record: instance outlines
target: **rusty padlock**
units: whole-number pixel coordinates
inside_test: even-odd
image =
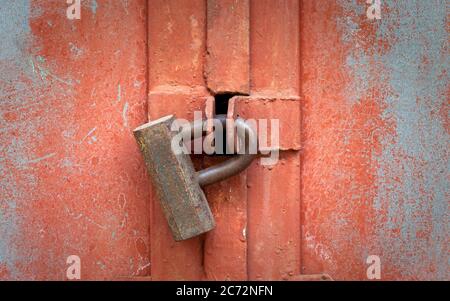
[[[257,136],[252,127],[239,118],[234,121],[238,139],[244,146],[244,151],[217,165],[196,172],[189,154],[173,152],[172,139],[177,133],[170,130],[175,119],[173,115],[170,115],[145,124],[135,129],[134,134],[144,158],[150,176],[152,180],[168,223],[174,238],[177,241],[188,239],[211,230],[215,227],[215,221],[203,191],[201,187],[226,179],[240,172],[249,166],[256,155],[250,153],[250,145],[257,145]],[[183,135],[191,137],[191,133],[199,131],[204,133],[206,120],[199,122],[192,122],[189,127],[181,130]],[[221,122],[222,128],[226,127],[227,119],[225,115],[218,115],[214,117]]]

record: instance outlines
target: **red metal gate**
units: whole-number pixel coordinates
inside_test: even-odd
[[[381,260],[381,279],[448,279],[448,86],[448,47],[444,1],[383,1],[381,20],[367,18],[367,1],[289,0],[148,0],[123,1],[91,0],[82,1],[80,20],[67,19],[65,1],[14,1],[0,8],[2,47],[0,53],[0,219],[0,279],[66,279],[67,259],[71,254],[81,258],[81,279],[115,279],[133,277],[148,279],[231,279],[235,280],[306,279],[306,275],[327,273],[335,279],[367,279],[368,258],[373,254]],[[228,98],[228,115],[280,120],[280,161],[270,168],[255,161],[249,169],[239,175],[204,189],[218,225],[211,233],[182,242],[174,242],[151,186],[131,132],[136,126],[170,113],[180,118],[193,119],[193,112],[199,110],[211,115],[218,107],[214,103]],[[224,158],[196,156],[194,162],[198,168],[211,165]]]

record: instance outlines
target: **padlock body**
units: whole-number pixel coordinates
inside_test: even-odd
[[[215,221],[203,192],[196,179],[196,173],[189,154],[183,153],[179,154],[172,149],[172,140],[176,133],[170,130],[174,117],[170,115],[148,123],[134,130],[134,134],[144,158],[147,169],[162,208],[174,238],[177,241],[184,240],[214,229]]]

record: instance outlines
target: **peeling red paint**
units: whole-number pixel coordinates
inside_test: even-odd
[[[409,150],[426,138],[420,131],[403,133],[416,124],[413,120],[398,119],[408,115],[426,114],[426,108],[438,103],[440,96],[429,94],[425,103],[420,97],[408,98],[408,95],[420,95],[420,86],[430,87],[430,72],[419,66],[417,72],[409,72],[405,69],[417,62],[408,60],[409,52],[416,53],[416,44],[412,37],[429,37],[426,23],[418,27],[407,22],[439,22],[440,18],[426,17],[419,5],[408,6],[405,2],[386,1],[383,7],[383,16],[380,21],[368,20],[365,15],[365,6],[362,0],[354,3],[321,1],[313,2],[305,1],[302,8],[302,84],[304,97],[302,134],[304,145],[302,172],[303,269],[305,273],[327,272],[335,279],[367,279],[366,270],[368,266],[365,261],[368,255],[379,255],[382,263],[382,279],[415,279],[446,278],[445,273],[437,272],[435,257],[426,255],[446,243],[441,234],[434,234],[432,223],[441,224],[443,220],[433,222],[431,207],[446,201],[440,196],[426,191],[424,172],[431,164],[415,157],[431,156],[436,160],[442,160],[440,145],[426,144],[433,153],[412,155],[398,146],[402,139],[413,139]],[[440,180],[436,177],[427,189],[439,192]],[[435,61],[432,48],[424,46],[423,52]],[[400,85],[402,81],[410,81],[410,75],[418,78],[410,85]],[[404,72],[401,78],[392,80],[396,72]],[[436,123],[447,120],[436,116],[431,119]],[[408,105],[417,106],[414,110],[408,112]],[[403,48],[398,48],[401,43],[406,44]],[[409,239],[403,239],[406,231]],[[438,140],[448,138],[436,136]],[[398,103],[403,109],[396,109]]]
[[[88,8],[83,8],[82,20],[68,20],[65,15],[66,3],[59,1],[32,1],[30,8],[30,28],[29,47],[26,54],[34,66],[33,77],[23,79],[39,83],[39,87],[22,96],[26,102],[37,104],[31,109],[20,109],[20,103],[14,104],[21,114],[17,117],[12,113],[6,113],[7,122],[26,123],[32,124],[29,135],[25,136],[21,127],[20,136],[29,151],[30,161],[22,168],[11,168],[17,182],[22,183],[23,192],[17,201],[17,214],[21,220],[19,230],[10,247],[21,250],[15,265],[14,279],[65,279],[66,259],[69,255],[77,255],[81,257],[83,279],[110,279],[118,276],[138,273],[140,267],[149,263],[148,244],[148,181],[131,132],[133,128],[146,120],[146,39],[145,16],[141,13],[145,8],[145,1],[132,1],[125,12],[120,2],[99,1],[99,9],[94,17]],[[129,126],[124,126],[122,113],[125,105],[129,107],[125,117]],[[8,143],[15,137],[11,134],[2,137],[2,143]],[[72,46],[80,50],[77,56],[72,52]],[[118,95],[118,84],[122,95]]]
[[[232,20],[214,9],[217,1],[185,0],[87,1],[83,4],[81,21],[66,19],[66,2],[55,0],[13,2],[3,13],[10,15],[0,26],[4,46],[0,51],[0,279],[66,279],[67,257],[74,254],[81,257],[83,279],[115,279],[123,277],[162,279],[317,279],[323,272],[335,279],[367,279],[367,256],[378,255],[382,263],[382,279],[448,279],[448,131],[448,29],[443,1],[383,1],[381,20],[368,20],[365,1],[296,1],[243,0],[238,7],[241,13]],[[217,221],[217,228],[208,234],[175,244],[150,186],[144,165],[131,132],[135,126],[169,113],[192,120],[194,111],[213,111],[213,91],[251,94],[232,98],[229,113],[248,118],[279,117],[282,128],[280,160],[276,166],[263,166],[258,160],[243,174],[205,189]],[[192,157],[197,168],[216,163],[222,159]],[[229,44],[239,53],[229,64]],[[224,1],[219,4],[233,12],[234,1]]]

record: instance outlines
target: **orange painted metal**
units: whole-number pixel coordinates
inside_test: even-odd
[[[281,152],[279,163],[271,167],[262,166],[259,162],[254,163],[247,172],[248,184],[248,213],[250,217],[248,229],[248,263],[249,279],[254,280],[270,279],[275,280],[287,280],[300,274],[300,230],[298,226],[300,222],[300,191],[298,183],[300,182],[300,165],[297,151]]]
[[[271,0],[252,0],[250,7],[250,26],[251,93],[254,97],[260,94],[267,96],[298,97],[299,93],[299,70],[300,66],[299,37],[299,0],[287,0],[279,2]]]
[[[264,147],[268,147],[272,146],[271,138],[272,134],[278,138],[276,149],[283,150],[299,150],[301,146],[301,137],[299,129],[301,124],[300,115],[300,97],[293,97],[285,98],[277,96],[266,96],[261,95],[257,96],[238,96],[232,98],[233,105],[232,116],[239,116],[247,120],[255,119],[257,129],[261,134],[264,126],[267,136],[265,141]],[[277,123],[272,124],[275,119]]]
[[[258,162],[253,164],[248,171],[248,271],[249,279],[254,280],[268,279],[275,280],[287,279],[300,274],[300,159],[298,151],[289,151],[280,153],[280,161],[274,166],[263,166]],[[255,111],[261,106],[257,97],[264,99],[278,97],[282,100],[300,107],[299,95],[299,1],[285,1],[278,3],[271,1],[251,1],[250,13],[251,57],[251,97],[248,106],[251,116],[253,107],[252,102],[256,102]],[[292,120],[297,125],[300,119],[299,109],[295,108],[292,112],[298,112],[285,121],[283,114],[276,116],[281,119],[280,124],[284,124]],[[291,137],[297,136],[300,128],[287,126],[281,135]],[[289,109],[289,106],[279,105],[277,109]],[[267,103],[267,113],[271,112],[271,105]]]
[[[197,0],[171,0],[167,1],[159,0],[148,1],[149,61],[148,67],[151,74],[149,80],[150,92],[154,87],[161,86],[186,86],[190,87],[201,86],[205,86],[203,74],[206,31],[206,5],[205,1]]]
[[[368,256],[375,255],[381,260],[381,280],[449,279],[448,250],[448,132],[448,70],[447,38],[445,4],[439,1],[382,1],[380,20],[368,18],[366,12],[369,6],[362,1],[303,1],[301,13],[302,94],[304,98],[302,132],[303,148],[302,161],[302,265],[304,273],[328,273],[335,279],[356,279],[367,280]]]
[[[184,279],[317,280],[325,278],[367,280],[368,255],[377,255],[381,261],[381,280],[448,280],[448,65],[448,19],[443,0],[382,1],[381,20],[367,18],[365,0],[279,0],[219,1],[187,0],[82,1],[80,21],[66,18],[66,1],[46,0],[22,0],[3,5],[0,14],[0,198],[0,279],[66,279],[67,257],[74,254],[81,258],[81,279]],[[228,115],[249,118],[279,118],[282,129],[279,164],[264,167],[259,159],[240,175],[205,189],[218,227],[204,236],[176,244],[152,193],[143,162],[131,132],[137,126],[167,114],[192,120],[197,109],[214,115],[213,92],[249,94],[231,99]],[[193,156],[198,169],[223,159]]]
[[[205,76],[208,88],[215,94],[222,93],[230,93],[249,94],[249,23],[249,0],[207,0],[207,46]]]
[[[246,237],[247,225],[247,183],[246,171],[227,180],[206,187],[205,192],[216,220],[216,228],[205,235],[204,250],[204,266],[207,280],[247,280],[247,241]],[[249,93],[249,0],[218,1],[214,0],[207,0],[207,44],[205,77],[208,88],[214,93]],[[214,165],[224,160],[224,158],[205,158],[206,166]],[[210,114],[214,110],[208,110]]]
[[[245,171],[227,180],[206,187],[205,192],[213,213],[216,220],[216,228],[210,232],[206,234],[204,248],[204,264],[207,280],[247,280],[247,240],[246,236],[247,226],[247,177]],[[223,160],[215,158],[207,158],[205,161],[205,166],[213,165]]]
[[[143,0],[129,1],[125,8],[121,2],[99,1],[98,8],[82,5],[81,20],[69,20],[66,16],[66,1],[40,1],[12,1],[2,4],[2,35],[6,40],[0,56],[0,125],[0,279],[36,280],[55,279],[66,280],[67,256],[74,255],[81,257],[81,279],[112,279],[119,276],[149,275],[149,203],[148,180],[137,148],[132,136],[132,128],[146,121],[146,17],[144,13],[146,4]]]
[[[149,98],[148,105],[149,119],[153,120],[166,115],[173,114],[178,118],[193,119],[193,111],[198,110],[204,111],[207,94],[204,84],[203,72],[205,44],[206,8],[204,1],[161,1],[149,1],[148,13],[149,47]],[[152,280],[195,280],[204,278],[203,259],[203,245],[201,236],[177,243],[173,239],[156,196],[152,198],[151,233],[151,246]]]

